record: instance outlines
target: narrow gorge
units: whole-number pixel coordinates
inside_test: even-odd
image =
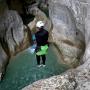
[[[54,71],[53,72],[57,73],[45,78],[42,78],[38,79],[40,81],[37,81],[37,79],[30,83],[30,85],[25,84],[23,88],[21,87],[20,89],[18,86],[17,90],[19,90],[22,88],[22,90],[90,90],[90,59],[89,61],[90,53],[90,47],[89,43],[90,35],[89,31],[90,25],[89,26],[90,20],[90,1],[88,0],[0,0],[0,76],[1,84],[3,85],[2,81],[6,78],[5,76],[8,71],[7,67],[9,67],[10,63],[10,62],[14,63],[13,59],[16,57],[17,58],[16,63],[18,62],[23,64],[23,63],[27,66],[29,67],[27,63],[26,65],[25,62],[22,63],[20,58],[24,55],[26,55],[25,61],[30,59],[30,60],[35,56],[31,55],[29,56],[27,52],[23,54],[23,52],[28,50],[28,49],[33,43],[32,38],[32,34],[36,33],[35,28],[36,22],[40,20],[45,22],[45,29],[49,31],[49,37],[50,49],[49,51],[47,63],[48,63],[48,60],[51,60],[51,55],[57,57],[52,59],[53,65],[55,62],[54,63],[55,59],[57,61],[55,65],[58,66],[59,63],[61,66],[63,65],[67,66],[66,67],[56,67],[56,71],[61,68],[63,69],[61,73],[58,71],[58,73]],[[12,67],[12,72],[18,66],[14,66],[16,67],[13,69]],[[46,65],[48,65],[52,67],[54,66],[50,64]],[[13,88],[8,88],[11,90],[13,90]],[[17,57],[19,56],[17,55],[23,55],[21,56]],[[58,62],[56,59],[57,58],[58,58]],[[1,86],[0,88],[3,90]],[[48,66],[49,69],[47,71],[50,69],[52,71]],[[24,72],[23,70],[21,73]],[[23,59],[24,60],[24,56]]]

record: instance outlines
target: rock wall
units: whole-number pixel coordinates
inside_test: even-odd
[[[23,40],[24,38],[24,34],[23,23],[20,17],[16,11],[12,11],[8,10],[4,13],[5,14],[1,16],[0,19],[1,23],[0,21],[0,37],[3,38],[4,38],[8,45],[10,52],[14,53],[15,51],[15,46],[20,44]]]
[[[9,62],[8,61],[7,57],[9,57],[9,58],[21,51],[28,47],[29,47],[29,46],[31,43],[31,34],[29,29],[28,28],[24,29],[24,25],[22,20],[18,13],[16,12],[18,11],[10,10],[6,9],[2,15],[0,15],[0,48],[1,48],[0,50],[4,50],[0,52],[0,62],[1,60],[0,65],[1,65],[0,68],[0,73],[4,71],[1,70],[6,68],[5,63]]]
[[[66,63],[71,64],[77,62],[78,62],[78,61],[83,54],[84,50],[84,41],[85,43],[84,36],[84,29],[85,29],[84,25],[83,25],[85,21],[85,20],[84,16],[85,18],[84,12],[85,14],[84,8],[86,6],[81,5],[81,2],[77,0],[76,1],[72,0],[60,0],[62,1],[57,0],[53,1],[54,0],[49,0],[49,14],[50,18],[52,21],[53,25],[53,29],[51,33],[52,38],[54,43],[58,46],[59,50],[60,50],[64,60]]]
[[[52,25],[51,21],[46,15],[43,11],[42,11],[36,6],[31,6],[33,7],[28,7],[28,13],[33,14],[35,17],[33,21],[28,24],[29,28],[31,29],[29,30],[33,30],[31,31],[35,30],[35,27],[37,26],[35,26],[38,20],[39,21],[43,21],[45,24],[45,29],[49,31],[51,30]]]

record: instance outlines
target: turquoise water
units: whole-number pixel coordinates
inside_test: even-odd
[[[11,60],[7,68],[6,74],[3,81],[0,84],[0,90],[19,90],[26,86],[27,85],[31,84],[36,81],[42,79],[43,79],[56,75],[58,75],[67,70],[69,68],[66,65],[58,63],[57,57],[55,53],[52,49],[52,47],[49,47],[48,54],[47,53],[46,67],[37,67],[36,63],[36,59],[34,54],[31,54],[28,50],[28,49],[20,53]]]

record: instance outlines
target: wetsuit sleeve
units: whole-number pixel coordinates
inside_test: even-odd
[[[32,40],[35,41],[36,39],[35,34],[32,35]]]

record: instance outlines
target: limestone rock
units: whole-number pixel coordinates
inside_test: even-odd
[[[54,2],[53,0],[49,0],[49,4],[52,4],[53,1],[53,4],[56,4],[57,3],[58,6],[55,7],[58,7],[58,6],[63,5],[63,7],[66,6],[68,9],[71,10],[72,13],[75,19],[75,22],[78,29],[83,33],[84,36],[85,29],[84,29],[85,18],[87,16],[87,5],[88,5],[87,0],[61,0],[59,1],[59,0],[55,0]],[[50,9],[52,9],[51,7]],[[59,10],[59,9],[58,9]],[[51,11],[51,10],[50,11]],[[50,13],[51,13],[51,12]]]
[[[3,37],[6,42],[7,42],[10,52],[14,53],[15,51],[15,46],[17,45],[21,45],[19,44],[23,41],[24,37],[24,34],[23,23],[21,18],[16,11],[8,10],[0,17],[0,36],[2,39]]]
[[[43,21],[45,24],[45,29],[49,31],[51,30],[52,23],[51,23],[50,19],[46,16],[44,12],[43,12],[38,8],[36,6],[28,8],[29,13],[34,15],[35,17],[35,19],[27,25],[31,28],[29,29],[35,28],[36,22],[39,21]],[[33,23],[33,28],[31,24]]]
[[[8,60],[10,57],[10,56],[14,55],[24,49],[28,46],[30,45],[29,37],[30,39],[31,37],[31,33],[30,35],[28,31],[24,31],[24,27],[23,22],[21,18],[17,12],[12,10],[7,10],[1,15],[0,16],[0,79],[1,79],[3,75],[6,68],[6,63],[7,65]]]
[[[31,85],[24,88],[21,90],[74,90],[76,83],[76,82],[73,76],[72,77],[68,75],[62,75],[64,76],[59,75],[58,76],[54,76],[48,79],[42,80],[36,82]]]
[[[74,2],[74,0],[69,1],[65,0],[67,1],[63,0],[59,1],[58,0],[52,1],[54,0],[50,0],[49,5],[49,12],[50,16],[49,14],[51,21],[52,19],[53,27],[51,34],[53,42],[57,45],[61,52],[63,56],[65,62],[70,64],[71,60],[73,61],[73,64],[75,59],[75,63],[78,57],[81,57],[84,51],[84,37],[83,33],[84,35],[83,31],[82,31],[77,27],[76,23],[77,19],[77,14],[75,18],[73,11],[73,6],[71,7],[72,4],[76,4],[76,2]]]
[[[28,27],[29,27],[31,31],[35,28],[36,22],[36,18],[34,18],[34,20],[32,22],[28,23]]]
[[[62,55],[63,55],[64,61],[65,62],[69,64],[74,64],[72,63],[76,64],[76,62],[80,62],[78,60],[82,54],[83,50],[82,52],[82,48],[78,48],[77,46],[71,45],[61,41],[62,42],[58,43],[57,44],[60,50]]]

